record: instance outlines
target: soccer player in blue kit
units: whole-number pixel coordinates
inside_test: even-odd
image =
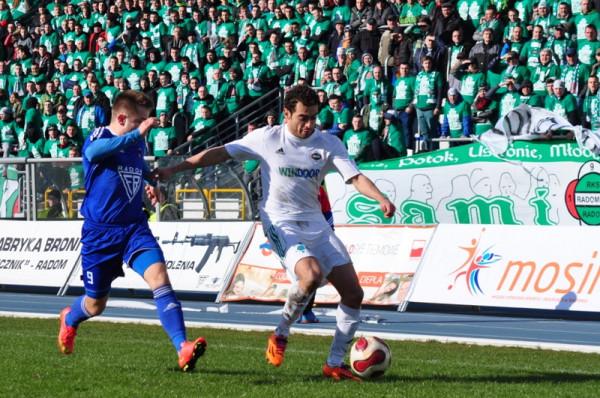
[[[80,323],[103,312],[108,299],[112,281],[123,274],[122,267],[123,261],[145,280],[152,291],[161,324],[178,353],[180,369],[185,372],[193,370],[197,360],[206,350],[206,342],[202,336],[193,341],[187,341],[182,309],[171,286],[162,252],[148,225],[146,217],[142,210],[142,200],[144,180],[151,181],[150,172],[144,161],[146,135],[156,124],[156,119],[149,116],[153,106],[152,100],[142,93],[134,91],[124,91],[115,98],[109,126],[97,128],[85,141],[82,151],[86,193],[81,211],[83,216],[81,259],[85,294],[75,299],[71,306],[64,308],[60,315],[60,328],[58,338],[59,349],[64,354],[72,354],[77,330]]]

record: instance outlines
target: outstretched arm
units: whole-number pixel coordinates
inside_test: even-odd
[[[107,139],[99,139],[91,142],[85,149],[84,155],[88,160],[90,162],[95,163],[116,153],[120,150],[129,146],[135,143],[139,140],[143,138],[138,129],[136,129],[124,135]]]
[[[107,139],[98,139],[92,140],[88,146],[86,147],[83,155],[91,162],[94,163],[113,155],[122,149],[127,147],[145,138],[149,130],[156,125],[157,119],[152,117],[143,121],[138,128],[131,131],[123,135]]]
[[[351,178],[350,181],[358,192],[370,198],[379,202],[384,216],[388,218],[393,216],[396,210],[394,205],[375,185],[371,180],[362,174],[358,174]]]
[[[214,165],[221,163],[232,158],[227,151],[224,146],[215,147],[207,149],[191,157],[172,167],[155,169],[153,173],[155,177],[162,181],[168,180],[174,174],[187,170]]]

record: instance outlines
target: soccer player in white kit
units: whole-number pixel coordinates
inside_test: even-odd
[[[363,292],[350,258],[344,246],[323,217],[320,204],[317,198],[320,184],[329,171],[337,171],[362,194],[379,202],[385,217],[391,217],[395,211],[394,205],[367,177],[360,173],[355,164],[349,157],[343,143],[336,137],[316,130],[315,125],[318,108],[318,98],[314,90],[306,86],[294,86],[286,94],[284,101],[285,124],[258,129],[240,139],[222,146],[208,149],[172,167],[155,170],[156,176],[163,181],[180,171],[213,165],[231,159],[242,160],[255,159],[260,161],[263,195],[260,207],[260,214],[264,230],[273,247],[280,257],[293,283],[289,291],[280,322],[268,341],[266,356],[268,362],[277,367],[282,364],[291,326],[301,315],[305,306],[318,287],[329,281],[340,294],[341,300],[336,313],[336,331],[327,361],[323,366],[323,376],[338,380],[345,379],[358,380],[343,361],[358,326]]]

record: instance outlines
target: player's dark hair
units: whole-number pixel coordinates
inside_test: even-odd
[[[317,94],[312,88],[306,85],[296,85],[291,88],[286,94],[284,100],[284,108],[288,110],[289,112],[294,113],[297,103],[301,103],[307,107],[314,106],[318,105],[319,101]]]
[[[127,113],[137,113],[140,109],[151,110],[154,108],[154,104],[151,98],[144,93],[139,91],[131,90],[126,90],[121,93],[115,98],[112,110],[113,115],[117,115],[117,111],[124,111]]]

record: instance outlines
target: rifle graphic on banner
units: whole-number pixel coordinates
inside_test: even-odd
[[[234,255],[239,247],[240,242],[231,242],[229,236],[219,235],[214,235],[210,233],[202,235],[188,235],[182,240],[178,240],[178,233],[176,231],[172,240],[163,240],[162,244],[189,244],[192,246],[208,246],[203,256],[198,264],[195,268],[195,272],[199,274],[216,248],[217,250],[217,256],[215,260],[215,264],[219,261],[224,247],[232,246]]]

